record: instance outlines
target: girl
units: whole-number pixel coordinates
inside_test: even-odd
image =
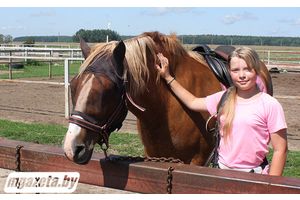
[[[260,60],[257,53],[253,50],[246,47],[242,47],[233,51],[229,57],[229,71],[234,84],[230,89],[230,92],[220,113],[220,143],[218,151],[219,156],[218,161],[220,169],[232,169],[236,170],[281,176],[285,165],[287,153],[287,140],[286,135],[287,127],[282,107],[276,99],[269,95],[260,91],[256,83],[260,70]],[[167,84],[177,97],[190,109],[194,111],[208,111],[211,115],[215,114],[217,110],[217,106],[224,91],[218,92],[204,98],[198,98],[183,88],[169,72],[168,59],[159,52],[158,56],[161,66],[156,65],[158,72],[162,78],[164,78]],[[264,162],[265,158],[268,153],[268,145],[271,140],[274,152],[270,166]]]

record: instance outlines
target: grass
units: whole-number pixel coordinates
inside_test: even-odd
[[[32,124],[28,123],[16,122],[0,119],[0,137],[4,137],[8,139],[17,140],[42,144],[61,146],[66,132],[67,132],[67,128],[61,125],[41,124],[36,123]],[[113,132],[110,137],[110,146],[107,153],[121,155],[142,156],[143,154],[143,147],[141,143],[138,135],[129,133],[125,133]],[[102,151],[97,144],[95,151]]]
[[[12,75],[13,79],[25,78],[40,77],[48,77],[49,75],[49,64],[47,63],[37,62],[39,63],[30,64],[26,65],[25,64],[23,69],[13,69],[12,71]],[[60,77],[64,75],[64,67],[63,63],[55,63],[51,65],[52,78],[53,77],[60,76]],[[79,65],[80,67],[80,62],[75,62],[69,66],[69,73],[70,75],[74,75],[78,73]],[[8,65],[0,65],[0,71],[8,71]],[[0,79],[8,79],[8,73],[3,73],[5,74],[0,74]]]
[[[33,124],[17,122],[14,122],[6,120],[0,120],[0,137],[4,137],[8,139],[18,140],[43,144],[53,145],[57,145],[61,146],[65,134],[68,128],[60,125],[40,124]],[[109,154],[122,155],[139,156],[143,156],[143,147],[141,143],[138,135],[129,133],[112,133],[110,137],[110,147],[108,151]],[[300,178],[300,152],[296,151],[289,151],[285,169],[283,175],[289,177],[295,177]],[[95,151],[102,151],[97,144]],[[272,156],[272,149],[269,154],[268,159],[269,161]]]

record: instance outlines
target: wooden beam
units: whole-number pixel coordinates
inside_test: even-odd
[[[19,145],[25,146],[20,151],[21,171],[34,171],[38,172],[51,171],[71,172],[75,171],[80,173],[80,182],[130,191],[142,193],[167,193],[167,185],[168,171],[169,167],[173,167],[171,186],[172,186],[172,193],[182,194],[187,193],[259,193],[300,193],[300,179],[284,177],[278,177],[226,170],[215,169],[182,164],[149,162],[119,161],[106,161],[102,153],[94,153],[90,162],[86,165],[81,165],[75,164],[65,158],[61,147],[56,147],[25,142],[2,139],[0,141],[0,168],[15,169],[16,167],[15,160],[16,146]]]

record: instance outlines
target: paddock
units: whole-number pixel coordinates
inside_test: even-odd
[[[43,145],[14,141],[0,140],[1,146],[0,168],[15,169],[15,147],[19,144],[23,144],[21,166],[21,171],[58,171],[58,169],[67,171],[71,169],[78,171],[84,176],[89,177],[80,181],[86,183],[140,193],[167,193],[166,186],[168,170],[170,166],[174,168],[173,174],[172,193],[288,193],[300,193],[300,180],[292,178],[275,179],[258,176],[247,175],[238,173],[222,173],[218,170],[177,164],[144,162],[134,162],[124,161],[114,164],[103,161],[103,155],[98,153],[94,155],[93,161],[86,167],[72,164],[65,159],[60,149]],[[36,78],[25,80],[0,80],[0,118],[18,121],[29,122],[35,122],[67,125],[68,123],[65,117],[65,98],[64,77],[56,77],[51,79],[45,78]],[[299,92],[300,78],[299,67],[292,66],[276,65],[282,68],[293,72],[272,74],[274,89],[274,95],[283,106],[286,116],[288,124],[288,141],[290,150],[300,150],[300,131],[298,113],[300,109],[300,99]],[[120,131],[131,132],[136,133],[136,121],[133,115],[129,113]],[[60,163],[60,166],[52,165],[48,163]],[[97,176],[94,182],[88,181],[95,177]],[[224,188],[224,184],[227,184],[229,189]],[[152,180],[152,176],[158,180]],[[182,179],[188,182],[181,182]],[[141,173],[142,177],[137,176]],[[49,166],[44,169],[43,166]],[[43,149],[47,151],[39,151]],[[106,169],[113,169],[112,171]],[[112,181],[106,181],[112,179]]]

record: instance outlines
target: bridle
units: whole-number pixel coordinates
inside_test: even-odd
[[[69,118],[69,123],[72,123],[77,125],[88,130],[93,133],[100,134],[100,139],[98,142],[101,148],[105,153],[109,146],[109,139],[110,133],[117,129],[118,130],[122,127],[122,123],[126,115],[128,110],[125,101],[125,94],[124,91],[121,97],[121,100],[118,105],[114,111],[108,119],[103,125],[99,125],[101,124],[91,116],[79,111],[74,110]]]
[[[73,110],[69,118],[69,123],[72,123],[77,125],[85,129],[90,131],[91,133],[100,134],[100,140],[97,142],[100,146],[103,151],[104,151],[105,157],[107,157],[107,153],[106,152],[109,146],[109,137],[111,133],[112,132],[117,129],[118,130],[122,127],[122,123],[124,120],[127,114],[128,110],[127,106],[126,99],[133,105],[137,108],[142,111],[146,110],[134,103],[132,99],[126,90],[126,86],[128,82],[125,76],[125,78],[118,78],[123,82],[121,87],[120,90],[121,97],[120,101],[118,105],[114,111],[110,116],[106,122],[102,125],[93,117],[89,115],[79,111]]]

